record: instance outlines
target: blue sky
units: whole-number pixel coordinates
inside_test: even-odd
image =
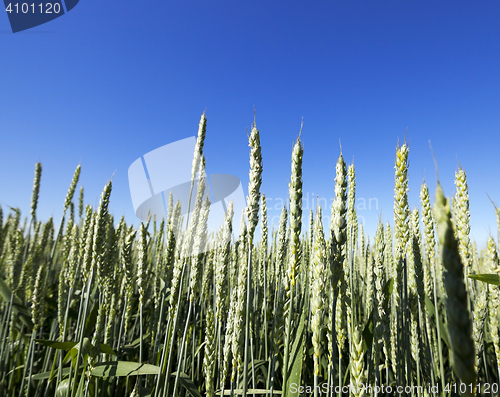
[[[270,218],[278,223],[280,199],[286,199],[289,179],[291,151],[303,118],[304,165],[303,169],[306,221],[315,196],[326,198],[329,208],[334,194],[335,164],[340,152],[340,139],[345,160],[356,167],[358,214],[365,223],[365,230],[373,237],[379,216],[392,224],[395,152],[398,139],[403,142],[406,130],[410,146],[409,201],[411,208],[419,206],[419,188],[425,176],[433,197],[436,184],[434,161],[429,147],[430,139],[438,161],[440,180],[448,196],[454,193],[454,174],[459,162],[468,174],[472,237],[483,247],[489,234],[497,236],[494,210],[485,192],[500,205],[499,163],[500,99],[500,3],[496,1],[467,2],[463,1],[249,1],[105,1],[82,0],[69,14],[28,31],[11,34],[6,13],[0,12],[0,205],[20,207],[24,215],[29,215],[34,166],[40,160],[43,168],[38,217],[60,219],[67,189],[76,166],[82,162],[81,182],[88,204],[97,205],[102,188],[114,173],[110,212],[137,225],[128,184],[128,167],[142,155],[161,146],[196,134],[200,116],[205,109],[208,121],[205,148],[208,173],[231,173],[241,178],[245,191],[248,183],[249,152],[247,133],[251,126],[255,105],[257,125],[260,131],[264,169],[262,191],[271,199]]]

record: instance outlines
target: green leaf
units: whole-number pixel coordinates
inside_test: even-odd
[[[101,352],[107,354],[116,356],[117,355],[114,351],[109,345],[105,344],[100,344],[100,348]]]
[[[364,342],[365,342],[367,349],[370,348],[373,342],[373,318],[374,310],[376,309],[372,309],[369,317],[367,320],[362,332]]]
[[[32,380],[40,380],[49,379],[51,375],[52,371],[48,371],[46,372],[40,373],[33,375],[32,376]],[[63,376],[66,375],[70,374],[69,373],[70,368],[68,366],[67,368],[63,368],[62,372]],[[29,378],[29,376],[28,376],[25,378]]]
[[[1,277],[0,279],[0,294],[5,302],[8,303],[10,302],[12,291],[5,281]],[[16,303],[20,305],[22,304],[21,300],[16,296],[14,295],[13,303]]]
[[[55,395],[55,397],[66,397],[68,393],[69,389],[69,379],[64,379],[57,387]]]
[[[159,289],[162,294],[165,294],[166,290],[165,289],[166,285],[165,281],[161,278],[159,278],[160,289],[159,287]]]
[[[89,338],[85,337],[83,340],[81,352],[81,356],[83,360],[83,362],[85,362],[85,358],[89,353],[92,347],[91,343]],[[80,346],[78,342],[70,351],[73,365],[74,368],[76,365],[76,358],[80,349]]]
[[[301,379],[303,359],[303,350],[305,342],[305,328],[306,314],[307,310],[302,310],[303,306],[300,311],[301,311],[301,315],[297,331],[294,342],[292,348],[290,358],[290,371],[287,383],[289,385],[293,384],[301,385]],[[295,395],[290,392],[286,395]],[[290,390],[289,386],[287,390]],[[294,394],[297,396],[299,394]]]
[[[114,377],[125,376],[148,375],[159,375],[160,367],[154,365],[134,362],[120,361],[111,361],[97,364],[92,371],[91,375],[101,377]]]
[[[130,348],[135,349],[139,348],[141,342],[141,338],[139,336],[138,338],[131,342],[131,343],[124,346],[126,348]],[[142,340],[144,340],[148,338],[149,337],[149,333],[145,333],[147,334],[143,334],[143,336]]]
[[[50,383],[55,377],[56,375],[56,365],[57,361],[55,358],[53,361],[52,367],[50,372],[51,372],[49,380]],[[62,372],[62,366],[61,369],[61,374]],[[54,355],[57,356],[57,355],[58,354]]]
[[[9,376],[13,373],[19,370],[24,369],[24,365],[19,365],[21,366],[18,366],[10,370],[6,375]]]
[[[151,397],[152,389],[153,388],[149,388],[143,387],[141,390],[140,396],[143,397]]]
[[[13,310],[19,314],[19,319],[28,329],[30,331],[32,330],[33,326],[31,319],[31,314],[25,306],[23,306],[21,300],[14,294],[13,302],[12,306]],[[5,281],[0,277],[0,295],[7,304],[11,301],[12,291]]]
[[[256,373],[258,369],[262,367],[265,367],[268,365],[268,361],[266,360],[254,360],[254,364],[253,368]],[[262,370],[266,375],[267,377],[267,370],[264,368]]]
[[[94,329],[97,319],[98,312],[98,308],[99,306],[97,302],[93,306],[92,310],[87,318],[84,334],[85,335],[89,335],[92,330]]]
[[[80,380],[78,388],[76,391],[76,396],[74,397],[83,397],[83,389],[86,376],[85,372],[87,367],[87,362],[85,361],[84,367],[82,373],[80,377]],[[72,394],[72,396],[74,392],[73,390]]]
[[[468,277],[476,280],[490,284],[496,285],[500,285],[500,275],[498,274],[469,274]]]
[[[206,345],[206,341],[205,341],[202,343],[201,344],[196,351],[195,356],[199,356],[198,355],[203,347]]]
[[[439,324],[440,332],[441,337],[449,348],[450,348],[450,344],[447,330],[443,323],[442,324],[441,318],[437,315]],[[425,302],[426,308],[429,313],[432,317],[436,318],[434,305],[431,301],[427,295],[425,297]]]
[[[70,360],[71,356],[71,351],[72,350],[68,351],[66,355],[63,359],[63,364],[65,364]]]
[[[202,396],[195,384],[187,374],[181,372],[179,375],[180,384],[190,393],[192,397],[202,397]],[[171,374],[172,378],[177,376],[177,372],[175,372]]]
[[[49,340],[35,339],[35,342],[39,343],[45,346],[50,347],[57,349],[64,350],[70,350],[79,342],[65,342],[53,341]]]

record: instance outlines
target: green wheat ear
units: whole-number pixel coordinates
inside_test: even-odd
[[[35,171],[35,175],[33,189],[31,205],[31,214],[34,221],[36,222],[36,211],[38,203],[40,186],[40,181],[41,177],[42,169],[41,163],[36,163]],[[1,226],[1,219],[0,221],[0,228]]]
[[[323,313],[326,296],[324,287],[327,280],[327,271],[326,262],[327,258],[326,251],[326,244],[323,231],[321,207],[319,207],[317,213],[314,228],[314,244],[312,260],[312,279],[311,298],[311,322],[312,340],[314,351],[314,375],[316,379],[320,374],[320,364],[322,351],[321,346],[324,318]]]
[[[288,205],[282,206],[278,231],[272,221],[272,199],[261,194],[262,162],[259,133],[254,123],[250,137],[250,171],[249,196],[242,214],[240,239],[232,240],[235,205],[230,202],[217,235],[207,232],[210,204],[206,198],[203,147],[207,122],[204,113],[199,125],[190,197],[197,179],[198,191],[183,220],[180,203],[170,193],[164,221],[152,215],[136,230],[121,218],[115,230],[113,217],[108,211],[111,182],[106,185],[98,207],[84,206],[82,187],[77,209],[73,199],[81,172],[78,165],[66,197],[61,226],[36,220],[42,167],[36,163],[30,210],[23,221],[20,209],[0,205],[0,356],[0,396],[83,395],[112,395],[121,396],[181,397],[185,395],[279,395],[291,397],[294,382],[317,386],[352,386],[349,395],[362,395],[368,391],[356,388],[357,383],[385,386],[398,384],[447,386],[457,384],[456,395],[466,386],[465,396],[484,395],[484,383],[496,381],[500,368],[500,288],[465,277],[467,269],[477,274],[500,272],[497,239],[491,236],[480,252],[470,235],[469,196],[465,171],[456,170],[452,209],[438,181],[434,210],[425,180],[420,189],[421,212],[408,210],[408,146],[397,146],[395,169],[394,229],[379,220],[373,246],[357,217],[355,205],[356,182],[354,164],[346,168],[341,150],[336,166],[335,191],[328,237],[323,229],[322,208],[310,210],[309,231],[301,235],[303,194],[301,135],[294,141]],[[55,340],[76,343],[74,363],[60,351],[51,355]],[[402,258],[407,260],[408,301],[402,293]],[[55,383],[30,381],[48,374],[51,366]],[[126,379],[139,374],[128,370],[139,365],[141,374],[135,382]],[[323,387],[314,388],[314,397],[324,396]],[[493,204],[500,230],[500,209]],[[395,311],[395,302],[408,316]],[[410,346],[403,342],[405,336],[411,337]],[[260,211],[260,243],[257,238]],[[151,220],[153,233],[147,234]]]
[[[364,365],[364,361],[363,340],[360,328],[358,325],[353,328],[352,340],[353,338],[353,349],[351,353],[351,369],[352,377],[355,383],[352,385],[354,389],[353,390],[352,396],[357,397],[362,397],[366,396],[365,390],[364,388],[365,384]]]
[[[490,331],[494,347],[498,369],[500,370],[500,345],[499,322],[498,313],[500,305],[500,292],[498,286],[488,284],[489,296],[488,304]],[[498,270],[499,260],[495,242],[493,238],[489,237],[487,245],[487,254],[486,259],[490,272],[494,272]]]
[[[441,244],[441,253],[443,265],[445,269],[444,276],[444,285],[447,293],[446,302],[446,310],[448,322],[448,331],[450,339],[453,358],[453,369],[460,381],[468,385],[476,385],[475,357],[474,342],[472,336],[472,325],[468,305],[468,299],[464,279],[464,267],[461,260],[457,241],[454,235],[451,219],[451,211],[449,201],[445,197],[441,186],[438,181],[435,205],[434,209],[437,223],[439,240]],[[466,396],[473,396],[472,392],[467,388]]]

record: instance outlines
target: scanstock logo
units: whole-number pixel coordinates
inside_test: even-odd
[[[38,0],[20,1],[16,1],[4,0],[5,7],[13,33],[25,30],[44,24],[64,15],[66,13],[73,9],[79,2],[79,0],[49,0],[42,1]]]
[[[172,193],[174,203],[179,201],[181,205],[181,213],[184,219],[184,230],[186,217],[189,207],[191,219],[197,191],[197,179],[195,181],[189,206],[189,195],[191,187],[191,175],[193,156],[196,143],[195,136],[171,143],[156,149],[144,155],[133,162],[128,171],[130,192],[135,213],[140,220],[147,220],[149,214],[152,218],[155,214],[157,220],[166,218],[167,209],[170,193]],[[245,198],[240,179],[236,176],[228,174],[211,174],[205,176],[206,185],[205,196],[209,198],[211,203],[207,226],[207,236],[214,235],[221,229],[227,212],[228,204],[232,201],[234,206],[233,231],[240,231],[240,217],[245,207]],[[188,247],[184,255],[191,255]]]

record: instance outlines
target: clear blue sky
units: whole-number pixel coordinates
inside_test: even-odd
[[[468,174],[471,205],[472,237],[483,247],[489,232],[497,237],[495,214],[486,192],[500,205],[499,133],[500,129],[500,2],[496,1],[292,1],[101,1],[83,0],[67,15],[28,31],[11,34],[6,13],[0,13],[0,204],[19,207],[28,216],[35,162],[41,161],[43,168],[38,217],[45,220],[52,215],[59,221],[65,197],[75,167],[81,162],[86,201],[96,206],[104,184],[114,175],[110,211],[136,224],[128,184],[128,167],[140,156],[156,148],[196,134],[200,116],[206,107],[207,123],[206,151],[208,173],[231,173],[241,178],[245,191],[248,183],[248,135],[255,106],[264,163],[262,191],[272,200],[270,218],[279,218],[278,199],[287,197],[291,151],[303,118],[304,172],[305,221],[314,196],[327,197],[328,207],[323,213],[328,216],[334,191],[335,163],[339,155],[339,138],[348,164],[354,159],[357,177],[358,215],[364,219],[366,231],[373,237],[379,215],[392,224],[393,209],[394,159],[397,142],[406,136],[410,143],[409,206],[419,206],[419,188],[425,176],[434,197],[436,179],[429,139],[437,157],[441,182],[448,196],[454,193],[454,174],[459,162]]]

